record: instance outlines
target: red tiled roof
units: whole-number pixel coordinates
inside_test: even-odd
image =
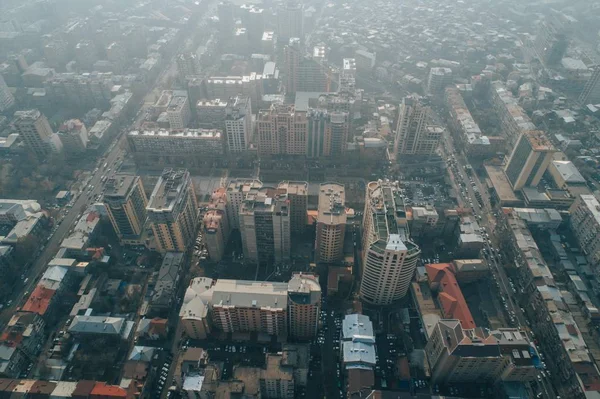
[[[167,330],[167,319],[157,318],[153,318],[150,322],[149,330],[149,334],[154,335],[154,334],[160,336],[166,336]]]
[[[51,289],[48,289],[42,285],[38,285],[31,294],[26,302],[20,310],[36,313],[43,316],[47,310],[56,291]]]
[[[445,317],[459,320],[464,329],[472,329],[476,327],[471,313],[456,279],[453,270],[453,265],[447,263],[443,264],[427,264],[426,267],[429,283],[433,290],[437,289],[438,293],[438,300],[442,308]]]
[[[121,398],[127,398],[127,391],[119,386],[112,385],[108,385],[104,382],[96,382],[90,394],[90,399],[98,399]]]

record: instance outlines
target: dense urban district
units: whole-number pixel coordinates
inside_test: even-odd
[[[205,0],[1,0],[0,13],[0,399],[295,399],[406,399],[411,398],[600,399],[600,9],[598,1],[533,0],[261,1],[251,3]]]

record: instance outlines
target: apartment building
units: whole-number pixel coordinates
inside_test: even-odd
[[[592,69],[591,75],[585,84],[583,89],[579,97],[578,101],[582,104],[596,104],[600,102],[600,65],[595,65]]]
[[[14,115],[15,119],[13,123],[17,132],[29,150],[39,159],[43,159],[49,155],[53,150],[53,139],[54,133],[46,117],[39,110],[31,109],[33,110],[17,111]]]
[[[294,273],[288,284],[288,335],[296,339],[311,340],[316,336],[318,330],[321,299],[321,288],[316,274]]]
[[[332,82],[331,75],[328,67],[317,58],[305,55],[303,46],[299,38],[290,38],[288,44],[284,48],[284,63],[285,87],[287,95],[292,95],[298,92],[327,92],[331,91]]]
[[[310,108],[307,114],[308,121],[307,156],[312,158],[323,157],[339,157],[346,153],[350,124],[348,112],[338,111],[329,111],[325,109],[315,108]]]
[[[227,108],[229,103],[227,100],[217,99],[209,100],[203,99],[196,102],[195,108],[197,123],[200,128],[211,129],[225,129],[225,121],[227,114]]]
[[[247,195],[250,194],[255,195],[258,190],[262,188],[262,184],[259,180],[245,179],[235,179],[230,182],[226,190],[227,205],[227,218],[231,229],[240,229],[239,216],[240,208]]]
[[[190,168],[198,168],[205,167],[224,154],[223,135],[222,130],[210,129],[184,129],[182,130],[162,130],[132,131],[128,133],[127,138],[128,147],[136,163],[140,167],[157,169],[171,166],[175,167],[183,165]]]
[[[345,92],[354,93],[356,89],[356,60],[353,58],[344,58],[342,61],[342,69],[339,76],[339,81],[338,90],[341,92]]]
[[[580,195],[575,201],[570,209],[570,226],[580,246],[590,263],[596,265],[600,264],[600,203],[594,195]]]
[[[260,110],[256,121],[257,131],[256,142],[258,146],[258,151],[260,155],[305,155],[307,150],[308,121],[306,112],[296,111],[293,105],[273,104],[269,110]]]
[[[522,133],[526,131],[531,131],[536,129],[535,125],[533,124],[528,116],[509,90],[508,90],[503,82],[495,81],[491,83],[490,89],[491,101],[495,110],[499,116],[503,134],[505,135],[509,151],[513,149]]]
[[[290,205],[285,193],[273,187],[263,187],[257,190],[249,191],[239,209],[239,229],[241,234],[245,260],[248,262],[272,264],[287,261],[290,257],[291,235]]]
[[[435,327],[425,348],[426,355],[432,372],[432,381],[439,384],[467,382],[481,382],[512,381],[527,382],[535,380],[541,368],[541,361],[525,334],[515,329],[503,329],[492,332],[479,328],[465,329],[459,320],[444,319],[439,321]]]
[[[387,180],[368,183],[366,191],[365,209],[363,223],[363,267],[360,294],[361,299],[373,305],[387,305],[404,297],[407,292],[421,252],[418,246],[410,240],[403,197],[398,184]]]
[[[277,188],[286,194],[289,202],[290,222],[290,228],[292,233],[301,233],[305,230],[307,223],[308,201],[308,182],[290,181],[281,181]]]
[[[284,283],[219,279],[213,286],[211,302],[212,321],[216,329],[226,332],[259,332],[279,336],[285,336],[287,332],[288,284]]]
[[[227,197],[225,188],[219,188],[213,192],[205,213],[203,219],[203,224],[204,240],[209,256],[211,260],[217,262],[221,260],[228,242],[231,230],[227,216]]]
[[[225,128],[227,147],[230,153],[244,152],[248,148],[253,135],[253,128],[251,104],[250,98],[245,96],[237,96],[229,99],[225,111]]]
[[[539,183],[550,163],[556,150],[544,132],[535,130],[533,131],[526,131],[521,134],[517,142],[505,167],[505,174],[514,190],[519,190],[527,186],[536,187]]]
[[[517,274],[516,284],[521,290],[523,297],[521,304],[525,311],[525,316],[531,323],[531,330],[535,333],[540,350],[543,350],[548,368],[559,381],[558,390],[561,397],[578,398],[586,398],[585,392],[589,390],[595,391],[600,377],[600,372],[584,340],[585,336],[580,329],[565,299],[565,295],[570,295],[557,284],[538,247],[528,227],[537,223],[538,217],[530,221],[521,217],[517,208],[502,208],[498,222],[497,229],[499,236],[503,237],[502,248],[507,257],[507,264],[514,264]]]
[[[104,197],[103,201],[106,207],[107,213],[116,234],[122,244],[129,245],[139,245],[143,243],[143,238],[147,216],[146,208],[148,204],[148,200],[146,196],[141,178],[138,176],[117,174],[111,176],[106,180]]]
[[[450,114],[450,129],[453,133],[455,137],[462,145],[468,155],[474,157],[485,158],[494,156],[498,152],[504,152],[505,141],[503,137],[485,135],[473,118],[464,100],[460,90],[456,87],[447,87],[445,90],[445,102]]]
[[[347,217],[345,205],[345,189],[343,185],[335,183],[322,183],[319,188],[319,196],[318,211],[316,233],[316,246],[315,257],[317,262],[324,263],[333,263],[340,262],[343,258],[343,251],[345,231]]]
[[[14,106],[15,100],[13,95],[5,81],[3,77],[0,76],[0,112],[4,112],[8,110]]]
[[[452,84],[453,77],[453,73],[452,69],[444,67],[432,67],[430,70],[427,81],[427,90],[428,94],[433,95],[439,94],[443,93],[446,87]]]
[[[173,169],[167,168],[162,173],[149,199],[146,209],[155,237],[158,251],[162,253],[171,252],[185,252],[195,241],[198,218],[198,204],[192,180],[189,172],[185,169]]]
[[[212,292],[210,290],[214,284],[215,280],[205,277],[198,277],[192,279],[185,293],[179,315],[182,327],[188,337],[195,339],[206,339],[209,335],[211,331],[212,325],[211,319],[209,315],[209,307],[212,296]]]
[[[68,157],[78,156],[85,152],[88,142],[88,132],[84,124],[78,119],[72,119],[66,121],[61,125],[57,134],[62,144],[64,153]]]
[[[191,118],[191,111],[187,92],[183,91],[175,91],[167,107],[166,113],[169,123],[171,129],[183,129],[187,127]]]
[[[284,4],[277,8],[277,24],[276,35],[282,40],[287,40],[291,38],[298,38],[303,39],[304,35],[304,7],[302,4],[289,2],[285,2]]]
[[[394,149],[397,159],[401,159],[403,155],[414,155],[429,156],[434,155],[443,134],[443,128],[429,124],[429,118],[430,108],[425,103],[423,99],[412,97],[405,97],[400,107],[395,140]]]
[[[264,93],[263,86],[263,75],[252,72],[248,75],[236,76],[212,76],[204,81],[204,87],[207,99],[227,99],[241,95],[248,97],[251,101],[252,111],[256,112],[258,106],[261,102]]]

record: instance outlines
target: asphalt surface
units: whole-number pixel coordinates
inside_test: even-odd
[[[519,307],[517,295],[513,292],[506,272],[498,257],[497,248],[498,239],[494,236],[495,222],[487,190],[481,183],[475,173],[470,174],[482,197],[483,207],[479,205],[468,175],[465,170],[465,165],[470,165],[463,153],[456,152],[452,137],[446,132],[444,138],[445,145],[443,149],[446,159],[451,159],[453,154],[457,165],[458,173],[454,174],[451,169],[449,171],[456,182],[461,181],[465,184],[466,194],[462,195],[460,187],[455,187],[460,205],[466,208],[471,207],[471,199],[474,216],[481,216],[479,224],[489,236],[490,240],[485,242],[486,258],[492,272],[493,279],[497,282],[501,297],[505,297],[507,309],[501,309],[508,315],[513,313],[517,327],[528,330],[525,316]],[[551,383],[550,379],[547,375],[531,385],[536,386],[545,398],[556,399],[556,395]],[[515,285],[516,290],[520,289]]]

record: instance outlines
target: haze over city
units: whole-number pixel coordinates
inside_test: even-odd
[[[451,0],[343,1],[283,0],[1,0],[0,5],[0,398],[63,399],[415,399],[437,398],[548,399],[600,399],[600,3],[588,0]]]

